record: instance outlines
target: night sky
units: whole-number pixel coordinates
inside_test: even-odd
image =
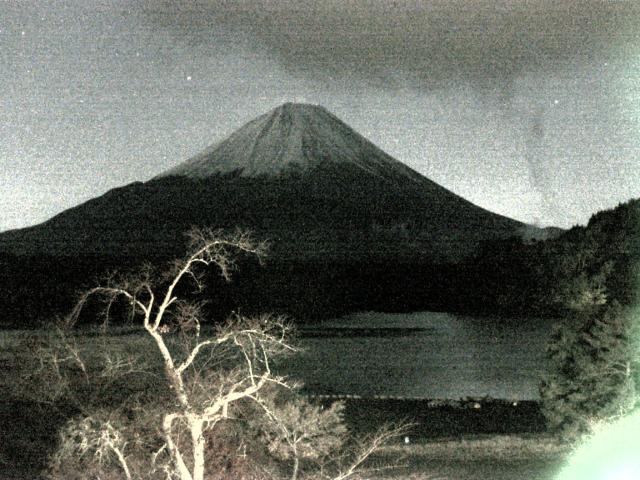
[[[144,181],[218,141],[249,120],[288,100],[321,104],[394,157],[447,188],[485,208],[526,222],[565,227],[586,222],[592,213],[640,195],[640,1],[476,1],[356,0],[291,1],[52,1],[0,0],[0,230],[32,225],[113,188],[137,180]]]

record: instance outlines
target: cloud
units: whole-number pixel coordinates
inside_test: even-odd
[[[228,40],[241,38],[251,49],[270,55],[295,76],[332,79],[339,77],[393,87],[394,79],[409,79],[422,88],[445,88],[453,82],[466,82],[478,88],[493,90],[508,87],[512,78],[523,71],[540,71],[556,64],[580,58],[587,60],[600,55],[624,51],[628,44],[637,40],[634,34],[640,22],[640,5],[633,1],[517,1],[513,0],[447,1],[370,0],[366,1],[331,0],[315,1],[310,0],[234,2],[219,0],[202,0],[198,2],[174,1],[161,4],[153,2],[144,9],[148,18],[195,42],[208,42],[220,37],[220,29],[225,30]]]

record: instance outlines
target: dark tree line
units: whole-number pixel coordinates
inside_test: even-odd
[[[623,305],[630,305],[637,301],[640,267],[640,200],[635,200],[620,205],[615,209],[594,214],[586,226],[576,226],[556,238],[544,241],[524,243],[517,238],[484,244],[466,266],[470,273],[472,304],[486,304],[489,310],[555,316],[564,316],[616,301]]]
[[[546,267],[552,277],[550,297],[564,318],[555,331],[549,347],[550,372],[540,385],[544,412],[552,429],[571,439],[588,432],[597,424],[628,413],[637,407],[640,376],[640,311],[638,307],[638,294],[640,267],[640,200],[634,200],[593,216],[586,227],[574,228],[561,237],[540,247],[540,252],[551,261]]]

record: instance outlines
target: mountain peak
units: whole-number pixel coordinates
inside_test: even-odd
[[[417,181],[420,175],[387,154],[360,135],[322,106],[313,104],[287,102],[247,123],[222,141],[209,147],[196,156],[156,177],[181,176],[192,178],[205,178],[221,174],[236,173],[244,177],[261,176],[277,176],[290,171],[296,171],[304,174],[323,166],[349,166],[379,177],[407,177]]]
[[[317,104],[293,102],[286,102],[274,108],[259,118],[267,117],[273,122],[284,121],[294,123],[299,130],[305,130],[311,127],[315,124],[326,122],[331,123],[338,123],[347,126],[322,106]]]
[[[273,109],[271,112],[282,111],[302,111],[311,112],[315,111],[324,112],[328,111],[322,106],[318,104],[307,103],[301,102],[286,102]]]

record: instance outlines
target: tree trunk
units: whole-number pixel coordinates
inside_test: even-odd
[[[204,461],[204,453],[205,441],[202,432],[203,421],[199,418],[198,418],[190,421],[190,425],[193,453],[194,464],[193,469],[193,480],[203,480],[205,468]]]
[[[112,449],[115,453],[125,474],[127,480],[131,480],[131,476],[129,468],[125,458],[121,450],[112,446]]]
[[[299,467],[299,459],[297,453],[298,452],[294,452],[294,460],[293,469],[291,477],[291,480],[297,480],[298,473]]]

